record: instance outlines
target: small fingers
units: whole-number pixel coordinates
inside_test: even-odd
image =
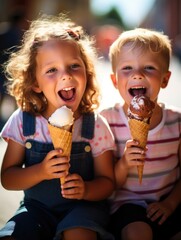
[[[163,211],[159,210],[153,213],[154,214],[150,214],[146,215],[151,219],[149,220],[154,221],[164,214],[161,212]]]
[[[162,225],[168,217],[166,214],[163,214],[161,218],[158,223],[160,225]]]
[[[153,216],[149,217],[149,215],[147,215],[150,219],[152,222],[153,222],[159,219],[158,224],[160,225],[164,223],[168,216],[168,215],[160,210],[156,212]]]
[[[151,221],[155,221],[158,220],[158,224],[160,225],[163,224],[168,217],[167,211],[166,211],[162,208],[159,207],[159,205],[153,205],[149,207],[147,213],[147,217],[150,218]]]
[[[58,156],[61,156],[62,152],[62,150],[60,149],[55,149],[57,150],[53,150],[49,152],[48,151],[47,158],[52,159],[50,158],[54,158]]]
[[[137,160],[139,159],[134,160],[136,161],[136,165],[139,166],[143,166],[145,162],[144,160],[139,160],[141,159]]]
[[[129,147],[138,146],[139,142],[135,140],[128,140],[126,143],[126,147],[129,148]]]

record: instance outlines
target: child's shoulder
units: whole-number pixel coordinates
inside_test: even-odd
[[[176,116],[180,118],[181,118],[181,108],[176,106],[165,104],[163,104],[162,107],[164,112],[166,113],[167,117],[171,117]]]
[[[95,124],[97,124],[101,126],[103,125],[107,125],[108,123],[106,117],[102,114],[98,112],[99,113],[95,113]]]
[[[99,113],[107,119],[116,119],[121,117],[119,116],[123,114],[123,109],[121,104],[120,103],[116,103],[114,106],[104,109]]]
[[[8,120],[7,122],[13,122],[13,123],[17,122],[21,122],[22,120],[23,113],[21,109],[19,108],[17,108],[11,115]]]

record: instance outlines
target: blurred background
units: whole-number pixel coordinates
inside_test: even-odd
[[[38,13],[55,14],[65,11],[72,20],[81,25],[86,29],[87,33],[95,36],[96,44],[99,55],[99,59],[96,65],[97,74],[102,92],[102,99],[100,109],[114,105],[114,103],[122,101],[118,93],[113,87],[109,77],[111,71],[111,67],[108,58],[109,45],[115,40],[122,31],[139,27],[144,27],[162,31],[169,36],[172,41],[173,47],[173,56],[171,60],[170,70],[172,71],[171,79],[167,88],[160,92],[160,100],[181,108],[180,94],[181,84],[181,7],[181,0],[101,0],[0,0],[0,130],[12,112],[16,109],[16,105],[13,99],[7,94],[4,86],[6,79],[2,70],[2,64],[7,60],[8,56],[5,52],[7,49],[18,45],[21,40],[23,32],[28,28],[30,21],[38,17]],[[0,228],[4,223],[14,212],[19,203],[19,201],[22,196],[22,192],[5,191],[0,184]],[[0,139],[0,164],[1,164],[6,146],[5,142]]]

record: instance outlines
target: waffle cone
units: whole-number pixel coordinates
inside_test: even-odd
[[[48,123],[48,127],[52,141],[53,144],[55,149],[62,149],[63,151],[62,156],[70,156],[72,144],[72,130],[71,132],[72,127],[71,126],[69,131],[67,130],[67,126],[65,130],[63,127],[61,128],[56,127]],[[62,179],[61,177],[61,184],[63,184],[65,182],[63,177]]]
[[[139,141],[139,145],[138,146],[144,149],[145,149],[147,142],[148,133],[149,129],[149,124],[144,122],[145,121],[141,121],[134,119],[129,119],[128,121],[131,134],[132,138]],[[140,185],[142,182],[142,178],[144,165],[140,166],[140,164],[137,168],[139,179]]]

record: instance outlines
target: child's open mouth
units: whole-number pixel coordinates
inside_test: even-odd
[[[70,101],[74,99],[75,93],[76,92],[75,88],[71,87],[67,88],[65,88],[59,91],[58,93],[60,97],[63,101]]]
[[[133,97],[137,95],[142,95],[146,94],[146,88],[144,87],[134,87],[132,88],[131,88],[128,90],[131,96],[133,96]]]

